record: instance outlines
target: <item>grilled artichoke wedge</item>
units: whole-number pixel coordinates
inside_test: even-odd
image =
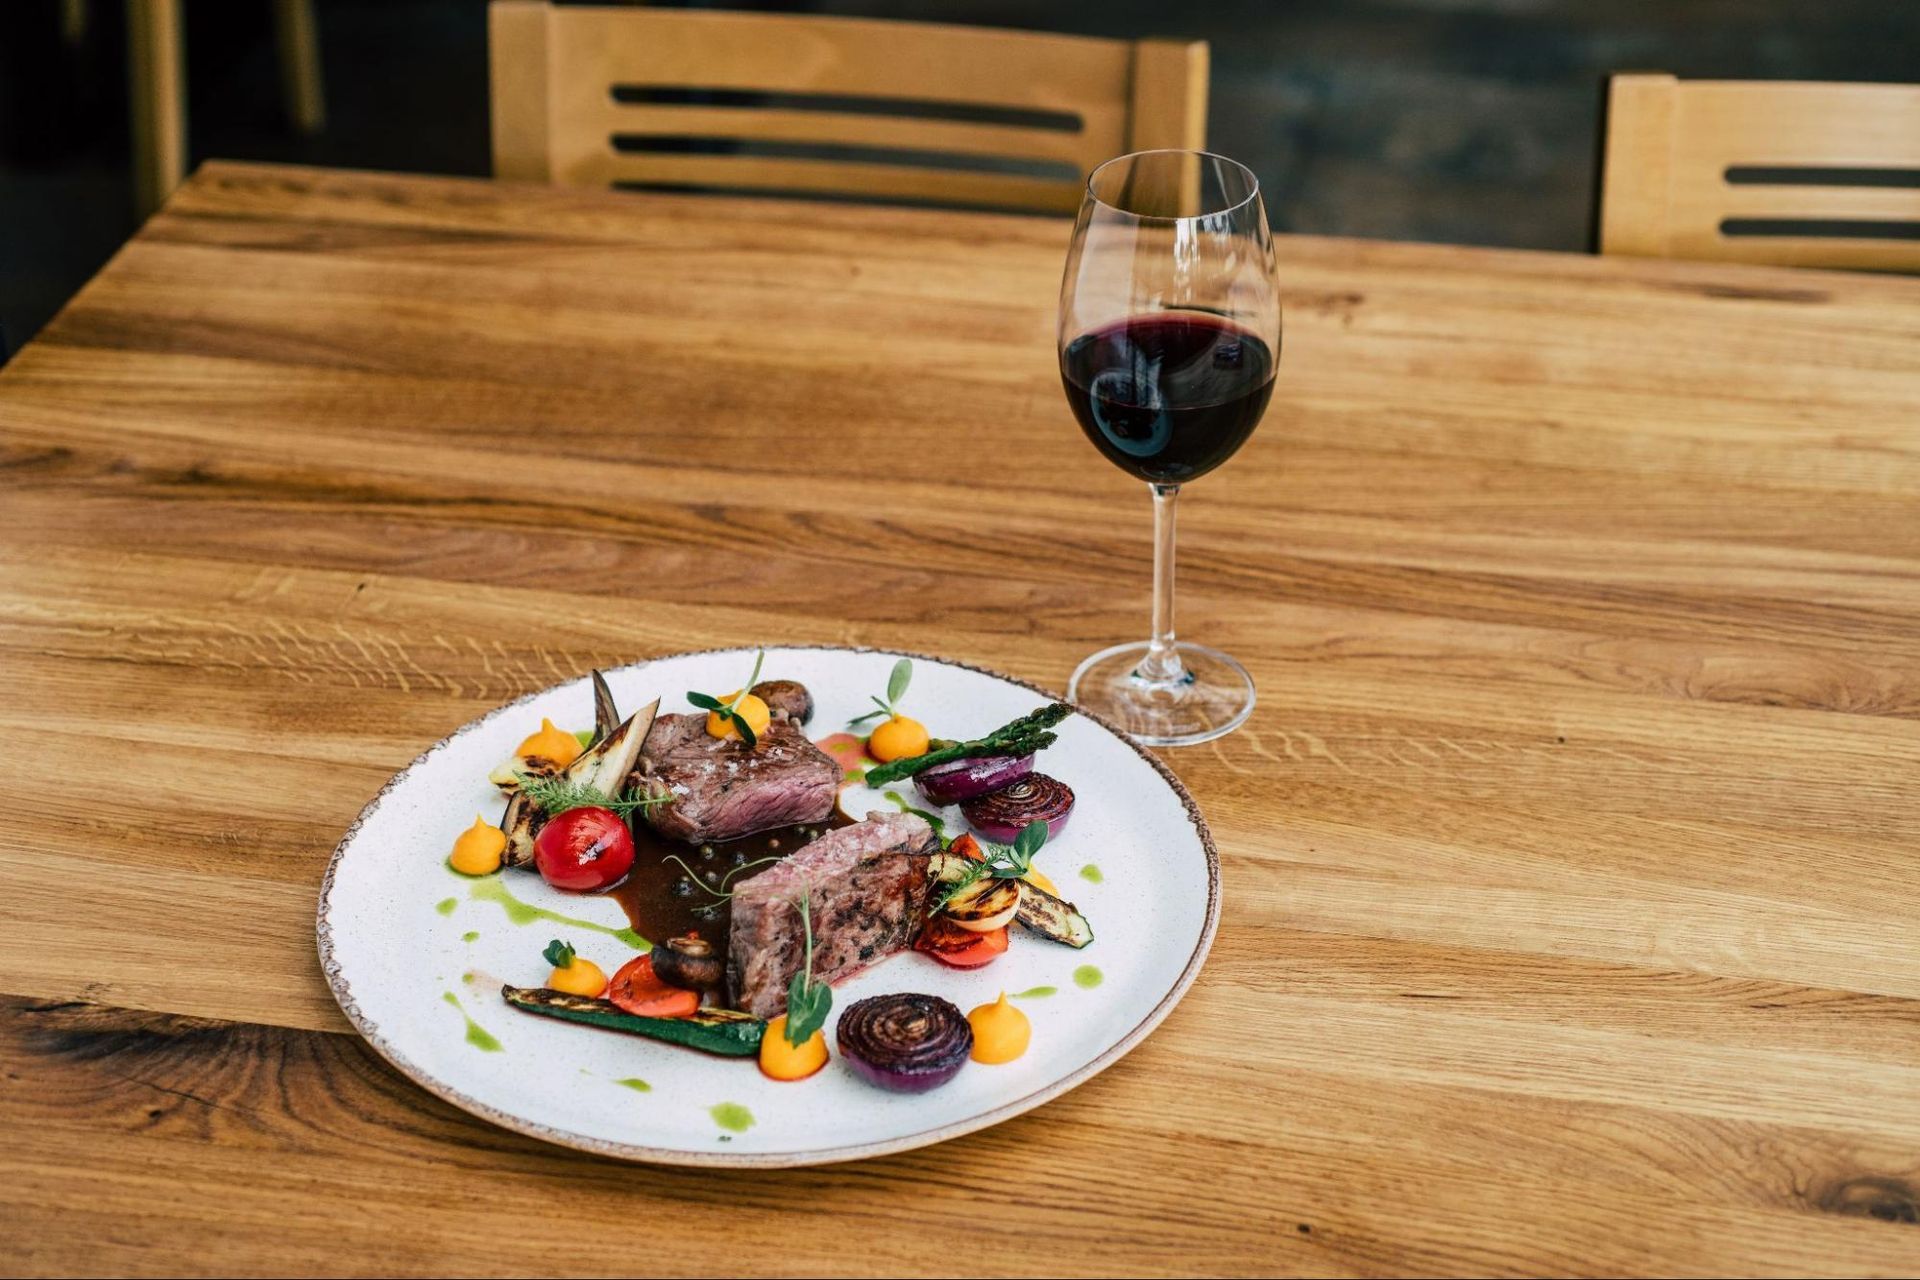
[[[620,795],[639,758],[640,752],[654,719],[659,703],[657,699],[615,727],[613,731],[579,756],[559,774],[564,780],[592,787],[610,797]],[[511,797],[501,824],[508,840],[503,857],[504,865],[518,868],[534,864],[534,839],[546,816],[524,793],[517,791]]]

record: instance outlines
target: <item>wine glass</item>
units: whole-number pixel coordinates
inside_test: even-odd
[[[1103,649],[1079,664],[1068,687],[1068,697],[1151,745],[1188,745],[1220,737],[1245,721],[1256,701],[1252,678],[1239,662],[1217,649],[1176,639],[1174,625],[1175,504],[1182,485],[1223,464],[1251,434],[1269,402],[1280,351],[1280,312],[1270,234],[1255,175],[1244,166],[1217,154],[1157,149],[1111,159],[1090,174],[1066,261],[1059,313],[1059,362],[1066,396],[1086,436],[1108,460],[1151,486],[1155,514],[1152,638]]]

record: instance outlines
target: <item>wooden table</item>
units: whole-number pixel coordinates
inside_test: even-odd
[[[483,708],[596,665],[723,642],[838,641],[935,650],[1058,686],[1083,653],[1145,627],[1148,501],[1078,437],[1056,385],[1051,323],[1066,226],[1053,220],[542,191],[469,182],[209,165],[0,376],[0,712],[17,789],[0,858],[0,1267],[7,1271],[642,1272],[1912,1272],[1920,1251],[1920,282],[1884,278],[1290,238],[1280,242],[1289,332],[1282,383],[1262,434],[1187,504],[1182,584],[1184,628],[1249,660],[1262,700],[1247,729],[1169,758],[1211,817],[1224,859],[1225,917],[1211,962],[1186,1002],[1140,1052],[1042,1111],[942,1147],[852,1166],[740,1175],[619,1165],[496,1131],[410,1086],[347,1032],[314,961],[314,891],[338,834],[393,769]]]

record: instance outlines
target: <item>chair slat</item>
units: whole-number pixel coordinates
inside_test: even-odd
[[[1014,175],[961,173],[945,170],[853,162],[773,159],[753,156],[653,155],[636,164],[632,157],[611,155],[583,164],[576,172],[583,185],[649,185],[851,195],[969,205],[1006,209],[1031,209],[1065,213],[1076,211],[1084,188],[1080,182],[1051,181]]]
[[[1884,220],[1920,220],[1920,189],[1797,185],[1724,185],[1715,187],[1695,205],[1677,200],[1674,217],[1681,221],[1696,213],[1712,217],[1841,218]]]
[[[935,151],[971,156],[1015,157],[1060,161],[1085,171],[1107,156],[1089,144],[1085,133],[940,120],[908,119],[895,116],[753,108],[610,104],[605,114],[605,132],[664,137],[754,140],[866,146]]]

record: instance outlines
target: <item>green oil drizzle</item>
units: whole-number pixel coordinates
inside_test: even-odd
[[[1090,863],[1080,868],[1079,875],[1088,882],[1098,884],[1104,881],[1103,874],[1098,866]]]
[[[450,897],[437,902],[434,909],[443,916],[450,915],[457,906],[457,898]]]
[[[1081,965],[1073,971],[1072,978],[1076,985],[1083,989],[1091,990],[1101,985],[1103,978],[1102,972],[1096,967],[1092,965]]]
[[[709,1113],[714,1122],[721,1128],[731,1133],[744,1133],[755,1123],[753,1115],[748,1108],[740,1104],[731,1102],[722,1102],[710,1108]]]
[[[614,1080],[613,1083],[641,1093],[652,1092],[652,1086],[643,1079],[635,1077]]]
[[[496,1038],[481,1027],[468,1015],[453,992],[448,991],[443,994],[443,1000],[461,1013],[466,1025],[466,1042],[484,1052],[502,1052],[502,1045]]]
[[[1057,994],[1057,988],[1049,985],[1040,985],[1013,994],[1014,999],[1031,999],[1047,997]]]
[[[509,921],[518,926],[544,920],[611,936],[638,950],[650,950],[650,943],[629,927],[617,928],[564,915],[523,902],[512,895],[498,876],[473,882],[468,897],[478,901],[495,903],[504,910]]]
[[[468,931],[462,935],[461,940],[466,943],[471,943],[477,940],[480,935],[477,931]]]

